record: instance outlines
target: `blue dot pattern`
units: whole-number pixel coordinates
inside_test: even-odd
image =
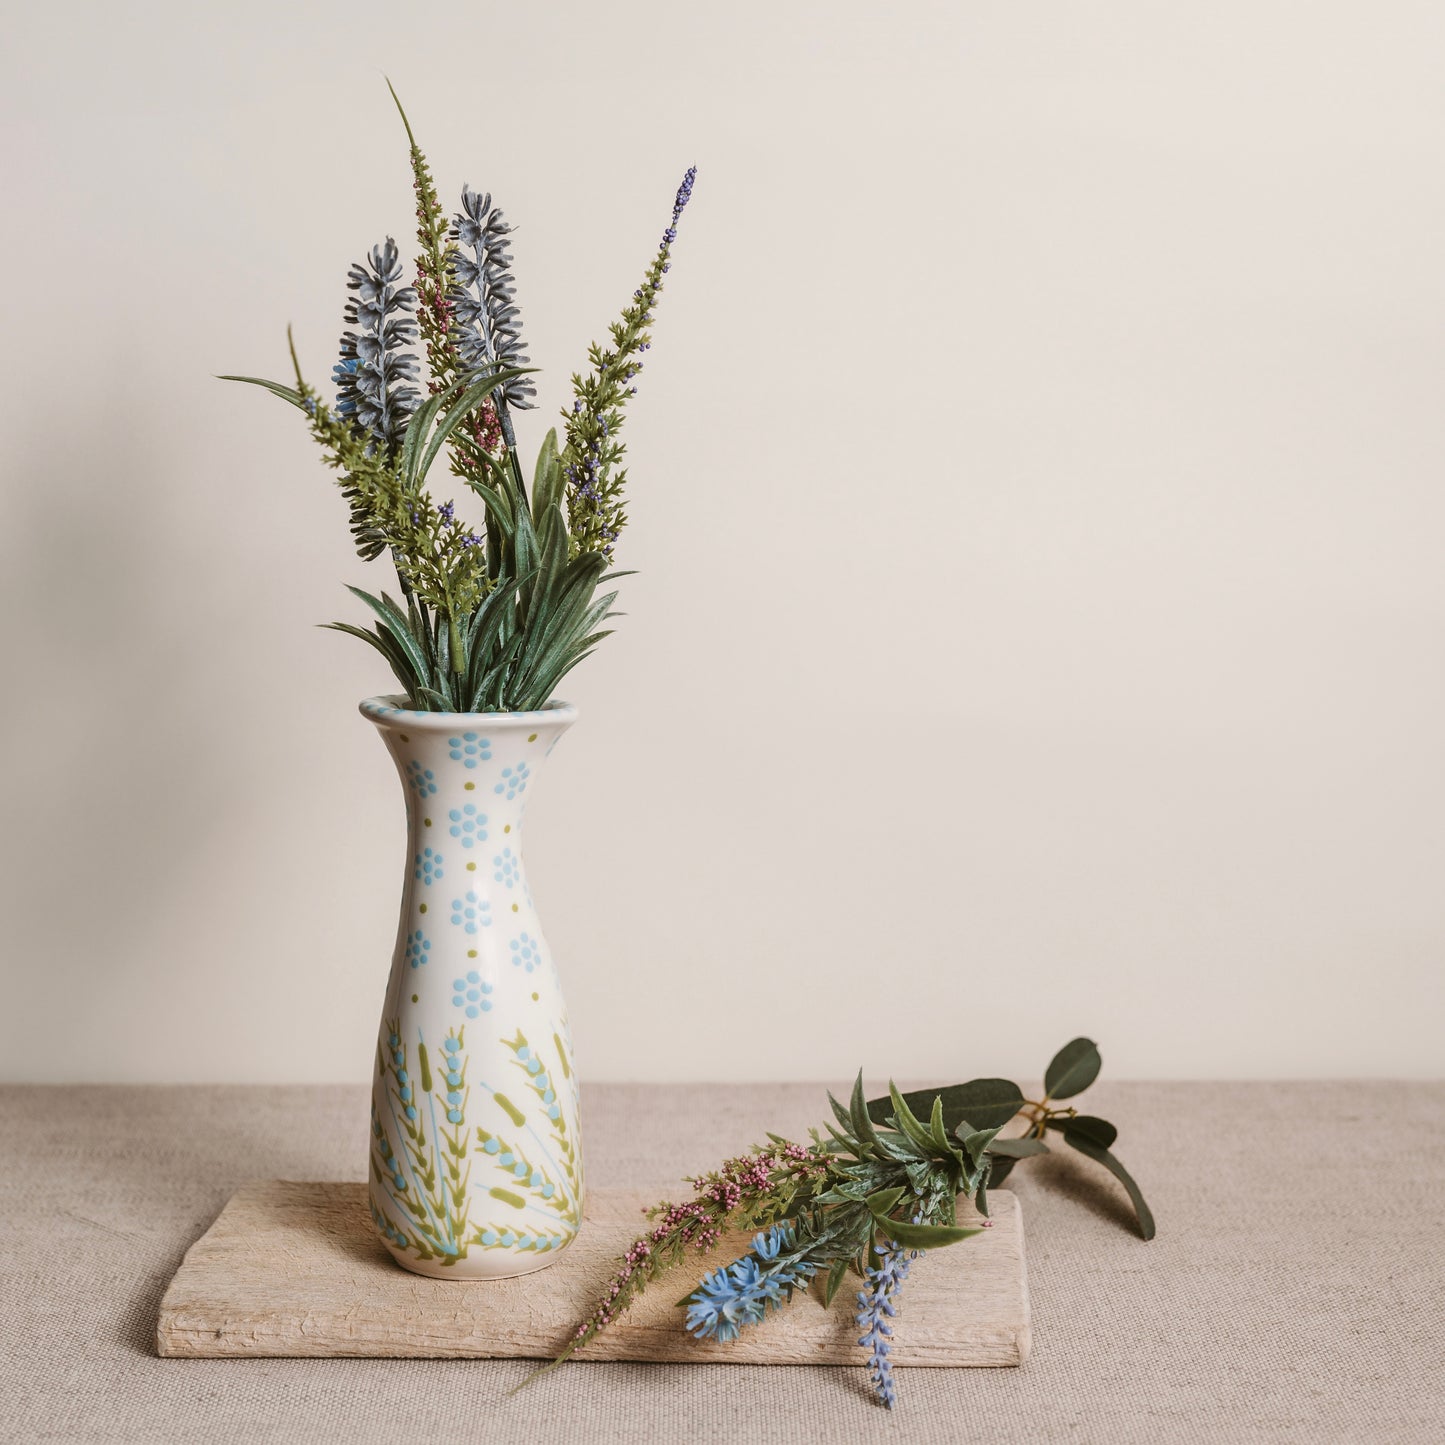
[[[415,856],[415,878],[428,885],[443,878],[443,858],[441,854],[430,847],[426,847],[421,854]]]
[[[475,890],[468,890],[464,898],[453,900],[451,918],[453,924],[464,928],[467,934],[477,934],[478,928],[491,927],[490,902],[479,898]]]
[[[405,958],[412,969],[416,969],[427,962],[431,945],[430,941],[425,936],[423,930],[417,930],[408,937],[405,949]]]
[[[418,761],[412,760],[407,763],[406,774],[407,782],[420,800],[438,792],[433,770],[424,769]]]
[[[494,793],[505,796],[508,801],[512,800],[525,790],[529,776],[529,770],[525,761],[512,766],[503,768],[501,780],[494,786]]]
[[[516,938],[510,941],[511,959],[515,966],[524,967],[527,973],[532,972],[541,962],[540,950],[537,941],[524,931]]]
[[[460,736],[448,738],[451,759],[461,761],[467,769],[475,769],[480,761],[486,761],[491,758],[490,741],[474,732],[467,732]]]
[[[507,846],[502,852],[494,858],[494,880],[510,889],[515,885],[518,875],[518,859]]]
[[[489,996],[494,989],[490,983],[483,981],[476,970],[471,970],[462,978],[455,979],[453,985],[453,1004],[464,1011],[467,1018],[475,1019],[483,1012],[490,1011],[492,1004]],[[449,1056],[447,1082],[453,1092],[460,1083],[460,1075],[456,1072],[454,1056]],[[448,1102],[454,1104],[460,1101],[449,1093]]]
[[[459,840],[463,848],[470,848],[478,841],[485,841],[487,837],[486,826],[488,820],[485,814],[479,813],[475,805],[468,803],[459,808],[449,809],[450,829],[451,836]]]

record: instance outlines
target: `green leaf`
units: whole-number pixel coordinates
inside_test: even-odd
[[[989,1187],[996,1189],[1001,1187],[1014,1167],[1016,1160],[1011,1157],[995,1157],[991,1152],[990,1156],[991,1168],[988,1181]]]
[[[347,590],[362,601],[376,613],[388,631],[405,653],[419,678],[428,676],[425,655],[421,645],[412,634],[407,617],[389,599],[380,600],[359,588],[348,586]]]
[[[931,1152],[932,1142],[928,1131],[914,1114],[894,1084],[890,1081],[889,1090],[893,1111],[892,1117],[897,1128],[908,1139],[922,1151]]]
[[[864,1201],[875,1216],[886,1216],[908,1192],[904,1187],[898,1186],[893,1188],[879,1190],[867,1196]]]
[[[422,680],[412,667],[405,651],[397,645],[390,633],[379,627],[374,633],[348,623],[337,622],[319,625],[330,630],[336,630],[357,637],[371,645],[385,657],[398,681],[407,695],[412,697]]]
[[[997,1134],[999,1126],[988,1129],[974,1130],[965,1134],[961,1132],[967,1125],[960,1125],[960,1137],[971,1162],[976,1165],[981,1160],[989,1145]]]
[[[456,398],[445,418],[435,429],[418,463],[412,443],[411,427],[408,428],[407,446],[411,451],[408,470],[404,472],[409,487],[419,484],[424,479],[441,448],[458,425],[487,398],[490,393],[514,377],[528,373],[536,368],[522,368],[497,371],[465,387]],[[458,381],[449,391],[458,390],[465,385]],[[438,395],[444,399],[449,393],[444,392]]]
[[[401,448],[397,464],[403,483],[409,491],[420,449],[439,411],[458,395],[459,383],[455,383],[432,396],[412,414],[404,429]]]
[[[1107,1169],[1123,1184],[1135,1209],[1142,1238],[1148,1241],[1155,1236],[1156,1228],[1154,1218],[1138,1186],[1119,1160],[1106,1148],[1096,1144],[1084,1134],[1065,1131],[1065,1142],[1079,1152],[1101,1164]]]
[[[561,506],[563,473],[558,453],[556,428],[552,428],[547,434],[539,451],[534,477],[532,504],[534,522],[555,505]]]
[[[836,1099],[829,1090],[827,1095],[828,1101],[835,1117],[844,1130],[852,1130],[852,1120],[849,1113]]]
[[[875,1149],[879,1141],[868,1114],[863,1097],[861,1068],[855,1080],[850,1100],[850,1118],[851,1132],[862,1146],[874,1145]]]
[[[1068,1143],[1070,1136],[1076,1136],[1087,1140],[1098,1148],[1111,1149],[1118,1136],[1117,1128],[1109,1122],[1096,1116],[1078,1115],[1073,1117],[1049,1122],[1048,1127],[1062,1130]]]
[[[956,1153],[946,1133],[943,1121],[942,1100],[935,1095],[929,1120],[928,1131],[931,1140],[935,1146],[941,1150]]]
[[[1049,1152],[1048,1145],[1041,1140],[1030,1137],[1004,1139],[995,1137],[988,1146],[988,1153],[993,1156],[1000,1156],[1012,1159],[1022,1158]]]
[[[823,1302],[825,1308],[830,1306],[849,1269],[849,1260],[846,1256],[834,1261],[829,1269],[824,1291]]]
[[[1024,1097],[1017,1084],[1001,1079],[975,1079],[964,1083],[941,1088],[912,1091],[902,1097],[920,1119],[932,1113],[933,1099],[941,1099],[945,1133],[955,1133],[959,1124],[967,1118],[977,1129],[1006,1124],[1024,1103]],[[880,1098],[868,1102],[869,1114],[877,1122],[883,1122],[891,1107],[891,1098]]]
[[[486,508],[488,525],[497,529],[505,540],[511,541],[515,531],[511,505],[504,493],[468,475],[465,480],[471,491],[481,498]]]
[[[1080,1037],[1073,1040],[1062,1048],[1051,1061],[1045,1075],[1046,1097],[1055,1099],[1068,1098],[1081,1092],[1092,1084],[1100,1072],[1101,1060],[1096,1044],[1092,1040]]]
[[[275,382],[255,377],[234,375],[223,375],[216,378],[219,379],[255,385],[266,389],[304,412],[307,410],[305,400],[299,391]]]
[[[904,1248],[917,1249],[941,1248],[967,1239],[981,1233],[980,1229],[955,1226],[916,1224],[875,1215],[880,1231]]]
[[[980,1214],[987,1218],[988,1212],[987,1192],[988,1186],[988,1177],[986,1173],[978,1186],[974,1196],[974,1203]]]

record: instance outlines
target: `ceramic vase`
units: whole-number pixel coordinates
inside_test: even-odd
[[[532,713],[452,714],[407,711],[398,697],[363,701],[360,711],[377,727],[401,777],[406,802],[407,848],[398,933],[380,1026],[372,1089],[369,1191],[371,1216],[382,1240],[400,1265],[420,1274],[451,1279],[498,1279],[543,1268],[575,1237],[582,1217],[583,1179],[578,1090],[560,981],[528,887],[522,849],[523,816],[545,759],[577,714],[563,702]]]

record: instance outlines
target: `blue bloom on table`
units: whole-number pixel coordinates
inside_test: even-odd
[[[896,1298],[909,1272],[910,1260],[917,1252],[908,1253],[891,1240],[874,1246],[880,1262],[866,1270],[868,1288],[858,1293],[857,1324],[864,1332],[857,1342],[869,1351],[868,1373],[876,1395],[887,1408],[892,1409],[897,1401],[890,1356],[893,1330],[888,1321],[896,1316]]]
[[[778,1225],[755,1236],[749,1253],[729,1266],[710,1273],[689,1298],[685,1327],[696,1339],[713,1338],[726,1343],[736,1338],[743,1327],[760,1322],[771,1308],[778,1308],[794,1289],[805,1288],[817,1267],[806,1261],[788,1261],[787,1254],[794,1244],[790,1226]]]

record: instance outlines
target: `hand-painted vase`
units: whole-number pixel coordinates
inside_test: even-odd
[[[576,717],[576,709],[560,702],[537,712],[502,714],[425,713],[402,709],[400,698],[378,697],[361,703],[361,712],[376,725],[401,774],[406,800],[408,839],[399,931],[382,1016],[372,1091],[369,1191],[372,1220],[394,1259],[411,1271],[439,1278],[492,1280],[544,1268],[575,1236],[582,1218],[583,1182],[578,1090],[560,981],[522,867],[522,821],[543,761]]]

